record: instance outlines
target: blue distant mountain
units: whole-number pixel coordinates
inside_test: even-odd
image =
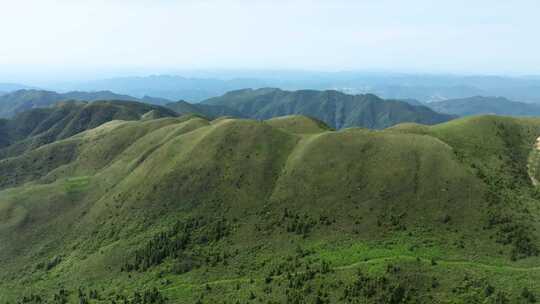
[[[223,72],[191,73],[194,77],[187,77],[171,75],[156,75],[144,77],[129,77],[113,78],[80,83],[76,83],[48,88],[57,91],[98,91],[107,90],[120,94],[124,94],[140,98],[145,95],[172,100],[186,100],[192,102],[198,102],[213,97],[220,96],[227,92],[239,89],[273,87],[285,90],[301,90],[305,89],[320,90],[335,90],[350,94],[374,94],[386,99],[413,99],[423,102],[433,102],[451,99],[459,99],[474,96],[499,96],[514,100],[532,103],[540,103],[540,78],[535,76],[527,77],[436,75],[388,73],[340,72],[333,73],[315,72],[266,71],[237,71],[227,73]]]
[[[437,102],[429,103],[428,106],[437,112],[462,116],[466,116],[488,114],[511,116],[540,116],[540,104],[535,104],[512,101],[502,97],[492,97],[474,96],[474,97],[459,99],[454,99]]]

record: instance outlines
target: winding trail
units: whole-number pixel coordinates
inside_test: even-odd
[[[438,265],[457,266],[465,266],[490,270],[502,270],[522,272],[533,272],[540,271],[540,266],[532,267],[524,267],[504,265],[493,265],[476,262],[473,262],[465,260],[441,260],[437,259],[436,261]],[[431,259],[422,258],[418,258],[414,256],[400,255],[395,256],[379,257],[367,260],[363,260],[352,264],[341,266],[332,267],[332,271],[344,271],[356,268],[363,265],[375,264],[387,261],[393,261],[397,260],[402,261],[419,261],[425,263],[431,263]],[[204,283],[193,284],[189,283],[180,284],[159,290],[162,292],[168,292],[183,288],[203,288],[208,285],[210,286],[234,283],[249,282],[251,278],[240,277],[242,278],[223,279]],[[283,277],[286,275],[280,275],[272,276],[273,279],[278,279]],[[265,278],[253,278],[254,281],[263,281]],[[300,271],[296,274],[300,274],[304,271]]]

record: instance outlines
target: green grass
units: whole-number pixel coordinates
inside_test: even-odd
[[[112,122],[0,162],[0,169],[23,178],[0,191],[0,280],[0,304],[35,292],[49,299],[62,288],[70,290],[69,301],[77,301],[77,288],[98,289],[102,299],[89,302],[102,303],[120,294],[131,298],[134,292],[157,288],[173,303],[194,303],[202,297],[202,303],[244,302],[283,303],[300,293],[309,304],[315,302],[318,294],[331,303],[343,303],[345,288],[353,288],[360,269],[376,287],[368,302],[377,302],[402,287],[412,302],[437,303],[481,303],[505,296],[511,303],[519,301],[524,287],[540,297],[540,260],[533,251],[540,246],[538,192],[529,177],[529,168],[539,165],[530,152],[540,132],[540,120],[491,117],[472,117],[430,127],[408,124],[381,131],[358,129],[331,131],[316,121],[302,117],[290,117],[263,122],[232,119],[207,120],[196,116],[123,122]],[[145,250],[160,233],[167,232],[161,241],[171,246],[181,234],[171,230],[178,221],[185,223],[191,220],[199,223],[189,229],[188,244],[143,270],[127,272],[121,270]],[[53,153],[58,161],[45,162]]]
[[[69,178],[65,180],[65,186],[66,192],[70,193],[74,193],[81,192],[87,190],[90,183],[90,178],[87,176],[83,176],[81,177],[77,177]]]
[[[329,131],[330,129],[325,123],[316,119],[310,118],[304,116],[296,115],[292,115],[288,116],[284,116],[270,119],[265,122],[273,127],[283,129],[291,133],[306,134],[320,133],[324,131]]]

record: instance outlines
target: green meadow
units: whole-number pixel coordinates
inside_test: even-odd
[[[534,183],[540,164],[535,144],[540,132],[540,120],[489,116],[468,117],[436,125],[403,124],[377,131],[359,128],[333,130],[320,121],[302,116],[290,116],[261,121],[227,118],[212,120],[193,115],[161,118],[157,115],[146,115],[143,120],[114,120],[69,136],[37,144],[33,136],[23,140],[16,154],[10,145],[0,162],[0,303],[426,303],[533,303],[540,299],[540,193]]]

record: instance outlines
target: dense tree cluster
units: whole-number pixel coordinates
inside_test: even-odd
[[[527,302],[530,303],[536,303],[536,301],[537,301],[535,296],[529,289],[525,288],[524,287],[521,293],[521,297]]]
[[[498,289],[484,280],[478,280],[465,276],[458,286],[452,288],[452,293],[462,296],[465,302],[470,303],[495,303],[499,304],[522,303],[536,303],[536,298],[534,294],[526,288],[523,288],[521,294],[516,297],[513,297],[505,291]]]
[[[124,301],[121,303],[123,304],[162,304],[167,303],[167,299],[155,288],[152,289],[148,290],[147,290],[142,293],[136,292],[133,295],[130,300]]]
[[[329,295],[324,286],[317,286],[313,283],[317,278],[321,278],[333,271],[329,263],[325,261],[316,262],[312,260],[301,262],[300,258],[304,257],[305,252],[301,250],[297,250],[297,255],[295,259],[291,260],[293,266],[284,272],[285,284],[285,300],[287,304],[315,303],[322,304],[329,303]]]
[[[538,255],[540,250],[530,236],[532,235],[530,226],[526,222],[517,219],[515,212],[522,207],[522,198],[515,191],[525,191],[530,182],[527,171],[527,163],[528,149],[522,149],[520,143],[524,141],[520,131],[500,123],[495,124],[497,134],[503,143],[503,151],[498,157],[503,165],[496,168],[491,168],[472,162],[471,166],[475,171],[478,178],[482,179],[487,186],[487,191],[485,199],[488,205],[485,229],[495,230],[495,239],[499,244],[510,246],[510,256],[512,260]]]
[[[405,219],[408,214],[405,212],[396,212],[391,210],[386,212],[382,213],[377,216],[377,227],[385,227],[390,230],[401,231],[407,230],[405,223]]]
[[[531,256],[537,256],[540,252],[539,248],[531,238],[531,228],[524,223],[515,219],[510,212],[501,210],[507,206],[512,206],[514,202],[508,196],[501,193],[501,190],[495,190],[493,185],[487,196],[488,203],[494,207],[490,210],[487,211],[487,221],[484,228],[486,229],[495,230],[495,241],[503,245],[507,245],[511,247],[510,252],[510,259],[515,260]]]
[[[19,300],[15,303],[20,304],[39,304],[44,302],[44,300],[40,295],[30,294],[31,295],[24,296]]]
[[[48,271],[55,267],[62,262],[62,257],[60,256],[55,256],[50,260],[46,262],[42,262],[38,264],[37,263],[36,269],[42,269]]]
[[[356,279],[349,285],[345,286],[342,298],[343,301],[349,303],[363,303],[368,302],[396,304],[414,302],[416,297],[415,290],[408,288],[401,282],[393,283],[385,276],[375,277],[370,277],[358,271]],[[393,268],[390,270],[395,273],[396,269]]]
[[[99,303],[116,304],[165,304],[168,302],[167,298],[162,295],[157,288],[148,289],[142,292],[136,291],[130,296],[115,294],[102,297],[96,289],[91,289],[87,291],[83,288],[79,288],[76,293],[70,292],[66,289],[62,288],[49,299],[40,295],[31,295],[22,297],[19,301],[15,302],[18,304],[66,304],[70,303],[87,304]]]
[[[497,241],[503,244],[511,244],[512,247],[510,255],[512,260],[515,260],[531,256],[536,256],[539,254],[539,250],[532,241],[529,235],[528,229],[522,225],[517,224],[513,223],[508,223],[501,226],[498,233],[498,237]]]
[[[286,228],[287,232],[294,233],[298,235],[302,235],[303,237],[307,237],[313,228],[317,225],[317,221],[311,217],[307,214],[300,215],[289,210],[285,208],[283,215],[283,220],[286,224]],[[324,222],[328,221],[326,217]]]
[[[124,264],[122,271],[145,271],[149,268],[160,264],[167,258],[177,259],[182,262],[176,264],[175,268],[177,272],[182,273],[190,270],[197,265],[197,261],[185,250],[195,245],[204,245],[212,242],[216,242],[227,236],[230,232],[230,225],[226,219],[221,218],[213,222],[208,223],[201,218],[176,222],[171,229],[159,233],[147,242],[144,247],[136,251],[133,260]]]

